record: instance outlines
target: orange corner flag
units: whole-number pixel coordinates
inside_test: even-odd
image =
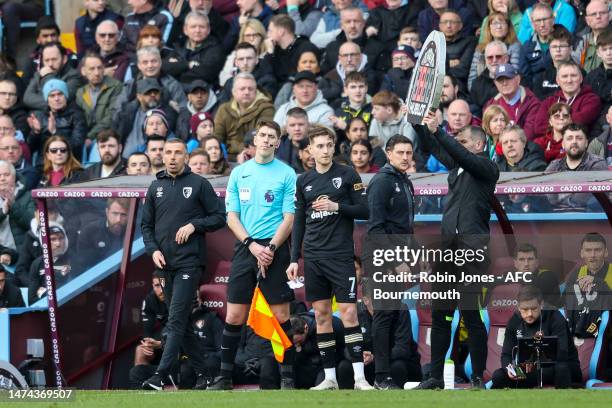
[[[291,347],[292,343],[274,316],[269,305],[259,287],[256,287],[254,293],[247,323],[253,330],[259,336],[270,340],[275,357],[277,361],[282,363],[284,359],[284,354],[285,350]]]

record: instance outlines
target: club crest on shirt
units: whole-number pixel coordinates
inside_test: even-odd
[[[205,321],[202,319],[200,319],[196,321],[195,324],[196,327],[201,330],[204,326],[205,325]]]
[[[341,187],[342,183],[342,178],[340,177],[336,177],[332,179],[332,185],[337,189],[339,189]]]
[[[183,190],[182,190],[184,198],[189,198],[191,196],[192,192],[192,187],[183,187]]]

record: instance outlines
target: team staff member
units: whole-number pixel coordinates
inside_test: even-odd
[[[417,126],[423,149],[431,154],[449,169],[447,200],[444,207],[441,228],[443,249],[457,252],[468,249],[482,251],[488,245],[489,235],[489,222],[494,191],[499,175],[498,169],[485,152],[487,136],[480,127],[470,126],[460,131],[454,139],[438,126],[433,112],[429,112],[423,121],[426,126]],[[487,334],[479,312],[479,295],[482,291],[479,284],[455,287],[461,293],[461,302],[453,300],[434,301],[432,313],[431,377],[419,384],[418,389],[444,388],[443,367],[446,352],[450,344],[451,322],[457,303],[469,334],[468,344],[473,366],[472,386],[476,388],[484,388],[482,377],[486,364],[487,348]],[[471,262],[459,267],[452,263],[443,263],[439,266],[438,273],[448,272],[458,278],[462,271],[473,276],[482,274],[488,265],[486,256],[482,263]],[[444,291],[452,288],[448,284],[434,286],[435,291]]]
[[[166,142],[163,153],[164,170],[157,173],[147,192],[143,211],[142,230],[145,247],[159,271],[166,304],[169,310],[164,349],[157,371],[153,376],[143,383],[143,388],[161,390],[168,382],[175,383],[169,375],[172,366],[176,361],[181,347],[185,350],[198,377],[195,388],[204,388],[206,384],[204,375],[205,367],[198,339],[192,330],[188,330],[188,322],[196,291],[206,259],[205,234],[219,229],[225,224],[225,216],[222,205],[209,182],[191,171],[186,162],[188,157],[185,143],[179,139],[173,139]]]
[[[298,177],[296,189],[296,213],[292,238],[291,263],[287,269],[287,276],[292,280],[297,279],[298,263],[303,243],[306,299],[311,302],[315,310],[317,339],[326,378],[318,385],[310,389],[317,390],[339,389],[336,374],[336,348],[332,322],[332,306],[331,299],[335,295],[344,328],[345,342],[352,363],[355,381],[354,388],[360,390],[373,390],[365,378],[363,359],[363,338],[358,320],[356,304],[356,274],[353,260],[354,252],[353,232],[355,219],[367,219],[368,211],[364,186],[358,173],[351,167],[337,164],[332,160],[335,149],[335,135],[327,127],[317,126],[309,130],[310,151],[315,160],[315,168]]]
[[[368,203],[370,211],[368,225],[368,234],[387,234],[408,235],[413,234],[414,214],[414,188],[406,172],[413,162],[413,144],[410,139],[402,135],[395,135],[388,140],[385,148],[388,161],[373,178],[368,186]],[[372,336],[377,339],[373,344],[375,371],[375,388],[385,390],[398,388],[390,374],[390,353],[393,333],[392,328],[399,318],[400,312],[398,303],[397,308],[383,307],[378,306],[374,310],[372,325]]]
[[[291,329],[289,304],[295,297],[288,285],[285,271],[289,263],[289,249],[286,241],[291,231],[295,211],[294,200],[296,175],[292,168],[275,158],[274,154],[280,143],[281,129],[274,121],[261,120],[258,124],[254,139],[255,157],[234,169],[228,181],[226,197],[226,208],[228,215],[228,226],[238,240],[235,246],[227,292],[227,312],[222,339],[220,376],[216,377],[208,390],[229,390],[233,388],[232,375],[235,358],[239,344],[241,330],[247,319],[254,290],[258,283],[276,318],[289,338]],[[286,351],[284,362],[281,366],[281,389],[294,388],[292,360],[295,353],[293,347]]]

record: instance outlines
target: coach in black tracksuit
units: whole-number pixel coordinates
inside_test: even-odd
[[[488,256],[485,251],[489,238],[489,222],[492,202],[496,183],[499,177],[499,170],[484,151],[486,144],[486,136],[482,129],[474,126],[467,127],[454,138],[447,134],[438,124],[433,113],[429,113],[424,120],[427,126],[416,126],[424,151],[431,153],[449,169],[447,200],[444,207],[442,222],[442,248],[455,251],[468,249],[484,251],[485,255],[483,262],[467,262],[460,268],[453,263],[437,264],[438,273],[446,272],[459,278],[462,271],[467,275],[480,275],[486,272],[488,265]],[[443,368],[445,355],[450,343],[451,322],[454,310],[458,305],[469,334],[468,343],[474,370],[472,376],[472,387],[483,388],[482,376],[486,365],[487,347],[487,334],[480,316],[478,295],[481,291],[481,285],[446,284],[434,286],[435,292],[455,288],[461,293],[461,300],[446,300],[433,303],[432,317],[431,378],[421,383],[418,388],[422,389],[443,388]]]
[[[143,388],[161,390],[168,379],[170,369],[177,357],[182,344],[198,376],[196,387],[204,387],[204,364],[197,337],[192,331],[187,329],[192,304],[206,259],[205,242],[205,233],[217,230],[225,225],[225,212],[210,183],[205,179],[193,173],[185,164],[187,157],[186,145],[179,139],[173,139],[166,142],[164,149],[163,159],[166,169],[158,173],[148,189],[143,211],[142,230],[146,250],[161,273],[160,278],[169,310],[164,351],[156,374],[143,383]]]
[[[374,177],[368,185],[367,194],[369,210],[368,233],[372,240],[378,240],[373,234],[393,234],[395,237],[388,237],[392,242],[402,234],[407,240],[413,232],[414,214],[414,188],[406,173],[413,160],[413,142],[403,135],[395,135],[388,140],[385,149],[389,160]],[[399,386],[394,383],[390,371],[390,356],[393,338],[392,328],[393,322],[398,320],[400,302],[396,307],[380,307],[377,303],[373,316],[372,328],[373,336],[376,340],[373,344],[375,371],[375,388],[382,389],[395,389]],[[388,289],[393,290],[395,285],[391,285]]]

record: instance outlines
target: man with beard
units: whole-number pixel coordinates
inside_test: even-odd
[[[163,161],[163,151],[165,144],[164,138],[160,137],[151,137],[147,139],[145,155],[146,154],[150,161],[150,174],[154,175],[161,171],[165,168]]]
[[[129,199],[121,198],[111,198],[107,202],[105,219],[97,220],[85,226],[79,235],[77,243],[77,248],[79,263],[83,266],[83,270],[103,260],[114,253],[122,249],[124,236],[128,217]]]
[[[563,131],[562,147],[566,153],[565,157],[552,161],[546,169],[546,172],[588,171],[604,171],[608,169],[606,162],[603,158],[599,157],[587,152],[588,142],[587,131],[584,126],[576,124],[569,124]],[[590,199],[594,198],[589,194],[553,194],[548,196],[550,203],[555,206],[568,208],[585,207]]]
[[[91,166],[86,169],[84,179],[86,180],[110,177],[125,174],[126,162],[121,156],[123,147],[119,140],[119,136],[111,129],[106,129],[99,132],[97,136],[97,146],[101,161]]]
[[[443,82],[442,94],[441,95],[438,110],[436,115],[438,119],[438,123],[442,123],[448,119],[447,111],[450,105],[453,101],[459,97],[459,88],[457,80],[455,78],[448,75],[445,75]]]

